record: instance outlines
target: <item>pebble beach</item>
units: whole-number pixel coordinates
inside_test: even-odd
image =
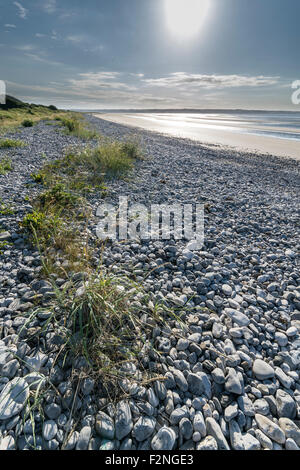
[[[44,307],[51,305],[54,286],[40,277],[42,266],[39,250],[30,245],[19,229],[19,223],[31,207],[27,199],[42,190],[38,184],[32,184],[30,174],[39,170],[45,161],[59,159],[68,147],[87,145],[78,138],[62,134],[58,126],[43,122],[8,135],[27,143],[23,148],[0,150],[0,157],[9,156],[13,164],[13,171],[0,177],[0,201],[14,208],[14,213],[0,216],[0,241],[9,241],[0,256],[0,449],[83,450],[300,450],[300,338],[299,201],[300,187],[299,160],[205,146],[198,142],[125,126],[85,114],[89,124],[102,135],[118,140],[132,135],[138,139],[146,157],[137,163],[130,177],[109,182],[106,202],[118,205],[119,196],[127,196],[131,202],[148,205],[198,203],[205,204],[205,238],[202,250],[190,251],[183,240],[143,240],[111,241],[101,250],[96,243],[96,224],[92,217],[88,229],[95,243],[94,257],[102,262],[105,269],[136,280],[153,303],[160,302],[181,312],[181,324],[174,317],[163,327],[149,317],[142,319],[151,323],[150,335],[144,338],[139,364],[132,362],[123,366],[137,381],[122,380],[124,395],[117,402],[102,394],[96,381],[85,376],[75,391],[71,378],[74,369],[80,370],[81,363],[69,363],[57,358],[57,332],[50,327],[42,341],[32,341],[33,330],[47,321],[47,313],[26,324],[37,295]],[[37,390],[37,385],[44,390],[32,420],[26,417],[26,399]],[[140,367],[163,378],[143,385],[139,383]],[[95,212],[100,200],[95,191],[88,199]],[[55,280],[58,290],[67,280],[58,278]],[[79,289],[83,278],[78,272],[77,279]]]

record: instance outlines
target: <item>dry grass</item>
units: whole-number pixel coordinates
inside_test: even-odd
[[[3,134],[16,128],[22,125],[24,121],[31,121],[32,123],[36,123],[42,120],[53,120],[58,117],[64,117],[67,112],[52,110],[49,108],[41,106],[31,106],[33,107],[16,108],[5,110],[0,109],[0,133]]]

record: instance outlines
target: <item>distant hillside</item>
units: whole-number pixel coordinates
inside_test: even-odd
[[[6,95],[6,103],[4,104],[0,104],[0,110],[6,110],[18,108],[25,109],[31,109],[37,107],[41,107],[54,110],[58,109],[56,107],[52,105],[48,106],[32,104],[26,103],[16,98],[9,95]]]

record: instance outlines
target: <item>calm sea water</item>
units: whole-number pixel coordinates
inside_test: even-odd
[[[204,129],[209,129],[213,131],[222,131],[241,134],[258,135],[280,139],[285,139],[300,142],[300,112],[294,113],[285,112],[271,113],[236,113],[208,113],[207,114],[201,113],[135,113],[134,118],[144,122],[147,121],[156,125],[161,125],[162,129],[167,127],[190,130],[196,133],[198,128],[199,133]],[[134,116],[129,113],[128,116]]]

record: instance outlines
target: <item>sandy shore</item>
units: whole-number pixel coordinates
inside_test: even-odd
[[[141,128],[174,136],[175,137],[187,138],[201,142],[210,145],[220,145],[232,147],[236,150],[244,151],[248,151],[256,153],[269,154],[276,156],[295,158],[300,161],[300,143],[296,141],[281,139],[265,136],[241,134],[224,130],[207,128],[200,128],[194,129],[190,127],[179,127],[175,122],[167,121],[154,122],[150,116],[125,114],[115,114],[94,114],[96,117],[113,122],[129,126]]]

